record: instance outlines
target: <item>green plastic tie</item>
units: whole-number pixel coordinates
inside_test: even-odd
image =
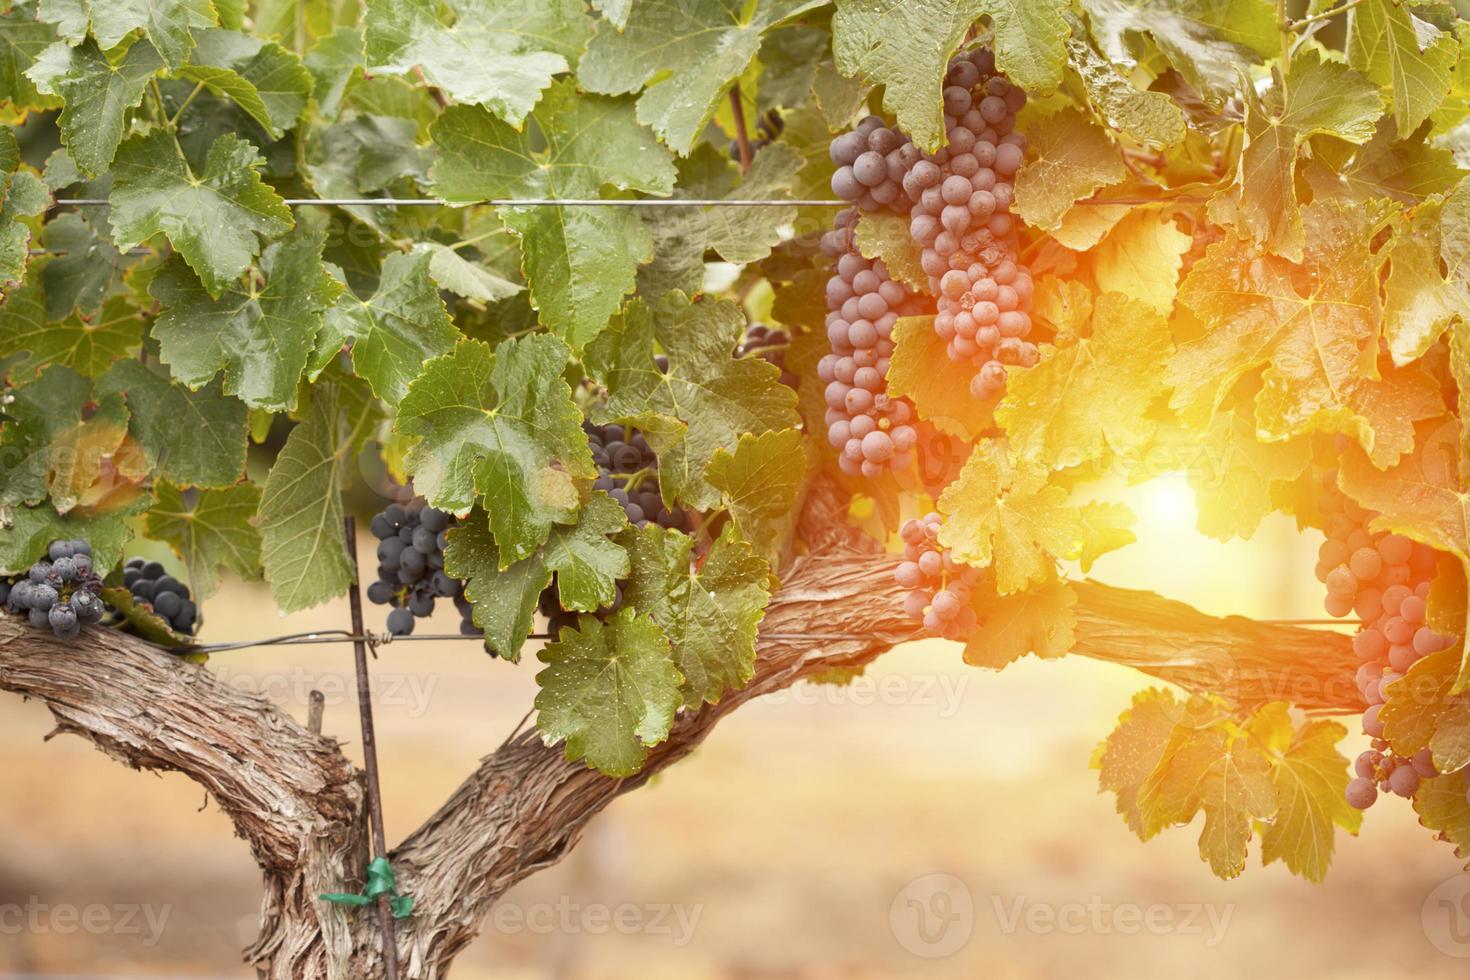
[[[335,904],[352,907],[361,907],[375,904],[384,894],[390,897],[390,905],[394,918],[403,919],[411,915],[414,904],[413,897],[398,894],[395,875],[390,863],[386,858],[380,857],[373,860],[368,867],[366,886],[360,894],[348,894],[336,893],[319,895],[320,900]]]

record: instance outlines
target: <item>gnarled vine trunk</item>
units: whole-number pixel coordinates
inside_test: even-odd
[[[11,617],[0,619],[0,688],[46,702],[60,731],[78,735],[130,767],[182,771],[212,793],[250,847],[265,877],[261,936],[245,953],[262,977],[291,980],[382,977],[382,950],[375,917],[318,901],[321,892],[352,890],[369,857],[363,777],[331,738],[314,735],[269,702],[221,683],[212,674],[113,630],[91,629],[66,644]],[[693,751],[726,714],[747,702],[824,671],[862,666],[914,634],[892,576],[895,558],[873,552],[848,533],[831,494],[816,494],[807,506],[805,539],[811,550],[788,565],[762,625],[755,676],[747,687],[697,711],[685,711],[636,777],[615,780],[564,759],[560,746],[546,747],[535,732],[523,733],[486,758],[449,800],[390,854],[402,890],[415,896],[414,916],[398,925],[400,961],[406,978],[443,978],[457,955],[473,940],[490,906],[515,883],[566,856],[592,818],[613,800]],[[1281,698],[1318,713],[1361,711],[1349,639],[1343,634],[1208,617],[1182,603],[1084,581],[1078,584],[1076,654],[1127,665],[1191,690],[1225,692],[1244,706]]]

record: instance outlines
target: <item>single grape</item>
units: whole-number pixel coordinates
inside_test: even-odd
[[[414,625],[414,614],[406,608],[394,608],[388,615],[386,624],[389,634],[396,636],[405,636],[412,633]]]

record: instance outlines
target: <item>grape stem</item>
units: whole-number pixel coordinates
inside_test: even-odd
[[[738,147],[740,168],[742,175],[749,171],[753,157],[744,115],[740,86],[738,82],[730,90],[730,97]]]

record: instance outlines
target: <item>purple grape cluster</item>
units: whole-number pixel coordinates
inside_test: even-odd
[[[799,378],[786,367],[785,356],[790,344],[790,338],[786,331],[779,328],[773,328],[761,323],[753,323],[748,326],[744,339],[736,349],[735,356],[739,358],[750,356],[759,357],[776,366],[780,371],[780,383],[794,390],[799,387]]]
[[[984,574],[982,570],[954,561],[948,550],[940,547],[937,540],[942,518],[940,514],[932,512],[919,519],[911,519],[902,526],[900,534],[905,546],[904,559],[895,569],[895,580],[902,588],[910,590],[905,599],[905,612],[921,624],[927,632],[952,640],[960,640],[976,627],[977,616],[970,602],[972,590]]]
[[[125,564],[123,581],[136,602],[149,605],[155,613],[164,618],[175,632],[189,635],[197,629],[198,609],[187,585],[168,574],[162,563],[135,556]]]
[[[411,635],[417,619],[431,617],[439,598],[452,599],[461,615],[460,633],[467,636],[480,635],[481,631],[473,625],[470,606],[463,594],[463,583],[444,572],[444,551],[447,533],[456,521],[454,515],[429,506],[420,498],[410,496],[405,502],[393,502],[371,519],[370,529],[378,540],[378,579],[367,587],[367,597],[372,603],[391,606],[387,618],[387,631],[394,636]]]
[[[652,522],[662,527],[683,530],[687,529],[687,515],[681,510],[669,510],[661,499],[657,457],[642,432],[631,426],[615,423],[598,426],[584,421],[584,427],[599,474],[592,489],[605,491],[622,506],[629,522],[640,527]]]
[[[89,543],[81,540],[58,540],[49,544],[47,557],[35,562],[20,581],[0,587],[0,597],[12,613],[26,612],[31,626],[38,628],[50,628],[57,638],[70,639],[78,635],[83,624],[99,622],[106,609],[101,598],[102,581],[93,568]]]
[[[838,166],[831,179],[832,190],[839,198],[852,202],[862,211],[875,211],[886,208],[900,214],[908,214],[912,199],[902,192],[909,173],[923,155],[907,136],[895,129],[886,127],[879,117],[870,115],[861,120],[854,129],[835,138],[829,146],[830,159]]]
[[[922,311],[917,297],[889,275],[882,261],[866,259],[855,247],[853,231],[858,215],[854,208],[840,212],[834,229],[823,236],[820,248],[837,262],[827,285],[827,335],[831,350],[818,364],[818,375],[825,384],[826,417],[830,445],[840,450],[839,465],[846,474],[875,477],[890,467],[898,471],[909,467],[917,439],[916,414],[910,401],[887,394],[887,377],[894,346],[892,333],[898,317],[916,315]]]
[[[984,400],[997,397],[1004,391],[1007,365],[1034,366],[1040,354],[1030,340],[1033,285],[1029,271],[1018,261],[1017,224],[1011,213],[1014,177],[1024,160],[1026,138],[1014,130],[1016,114],[1026,103],[1025,93],[996,72],[992,52],[980,49],[952,59],[943,91],[947,140],[944,147],[916,163],[903,180],[903,189],[913,204],[909,234],[923,249],[921,265],[939,302],[933,328],[946,343],[951,360],[973,363],[978,370],[971,382],[971,395]]]

